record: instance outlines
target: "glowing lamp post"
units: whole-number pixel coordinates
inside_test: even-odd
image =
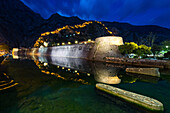
[[[78,41],[76,39],[75,44],[78,44]]]
[[[48,43],[46,42],[44,42],[44,46],[47,47],[48,45]]]

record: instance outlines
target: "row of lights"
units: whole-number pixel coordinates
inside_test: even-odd
[[[61,45],[67,45],[65,44],[67,43],[62,42]],[[91,42],[93,40],[89,39],[88,38],[88,42]],[[76,39],[75,44],[78,44],[78,41]],[[68,42],[67,44],[70,45],[71,45],[71,42]],[[58,46],[61,44],[59,43],[57,43],[57,47]],[[84,44],[87,44],[87,42],[84,42]]]
[[[57,33],[61,31],[61,30],[68,29],[69,27],[68,25],[64,26],[63,28],[59,28],[54,31],[42,33],[41,36],[47,36],[48,35]],[[87,21],[89,22],[85,22],[81,25],[82,24],[71,26],[70,25],[70,28],[75,29],[76,28],[81,28],[86,27],[86,25],[94,23],[91,21]],[[112,33],[112,32],[108,30],[107,26],[106,28],[105,25],[100,22],[95,20],[95,22],[99,23],[100,24],[104,27],[105,27],[105,28],[111,35]],[[74,31],[78,34],[80,34],[80,32]]]
[[[85,22],[81,25],[82,24],[71,26],[69,26],[67,25],[62,28],[59,28],[54,31],[42,33],[41,36],[46,36],[52,34],[54,34],[60,32],[60,31],[65,29],[69,29],[69,27],[73,29],[77,28],[81,28],[86,27],[86,25],[94,23],[91,21],[87,21],[89,22]],[[105,28],[111,35],[112,33],[112,32],[108,30],[107,26],[106,28],[105,25],[100,22],[95,20],[95,23],[96,21],[99,25],[100,23],[104,28],[105,26]],[[34,47],[38,47],[39,45],[39,44],[38,40],[41,41],[39,40],[43,38],[42,37],[38,37],[40,38],[38,39],[34,45]],[[79,35],[80,33],[81,32],[75,31],[75,33]],[[73,35],[75,35],[74,33]],[[67,36],[66,35],[66,37],[67,37]]]
[[[82,79],[76,79],[78,78],[74,79],[75,78],[68,79],[63,77],[57,73],[53,72],[45,71],[46,70],[41,70],[41,72],[49,75],[53,75],[57,77],[58,78],[60,78],[64,80],[70,80],[83,83],[84,84],[89,84],[89,83]],[[79,75],[79,73],[76,74]]]
[[[71,78],[72,79],[67,79],[58,74],[54,72],[50,72],[45,70],[41,70],[41,72],[49,75],[53,75],[64,80],[70,80],[80,82],[84,84],[89,84],[89,83],[82,79],[79,79],[75,78],[77,79]],[[34,61],[39,68],[40,69],[42,69],[41,64],[39,61],[35,61],[34,59]],[[44,63],[45,66],[48,66],[48,63]],[[66,69],[69,71],[71,71],[71,69]],[[89,75],[91,74],[87,73],[88,76],[91,76]],[[60,66],[57,66],[57,68],[60,68]],[[65,69],[65,67],[62,67],[62,69]],[[77,72],[77,70],[73,71],[76,72]],[[79,73],[76,74],[79,75]]]
[[[78,70],[74,70],[73,73],[77,73],[77,75],[79,75]],[[69,68],[66,70],[71,72],[71,69]],[[63,71],[65,68],[65,67],[61,67]],[[90,73],[87,73],[87,76],[90,76]],[[57,68],[60,68],[60,66],[57,66]]]

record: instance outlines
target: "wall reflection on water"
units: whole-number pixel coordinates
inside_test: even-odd
[[[4,62],[0,63],[0,91],[8,89],[13,87],[17,85],[19,84],[17,83],[10,77],[9,76],[7,73],[7,67],[2,65],[3,63]]]
[[[71,58],[58,57],[50,56],[37,56],[35,55],[31,56],[20,56],[16,58],[28,59],[32,59],[43,73],[53,75],[64,80],[69,80],[81,82],[83,84],[93,84],[94,82],[92,83],[88,81],[94,81],[92,80],[85,80],[85,77],[82,78],[76,77],[73,75],[80,76],[78,75],[84,76],[88,76],[93,75],[95,76],[90,78],[93,79],[95,79],[95,81],[108,84],[112,84],[129,83],[133,83],[137,81],[137,80],[145,82],[157,83],[159,79],[160,78],[149,76],[139,75],[127,73],[124,72],[125,66],[113,64],[108,64],[101,62],[94,62],[83,59]],[[61,72],[59,75],[59,71],[56,71],[57,67],[60,70],[66,70]],[[69,76],[61,76],[69,73],[73,73]],[[74,76],[71,78],[69,77],[72,76]]]
[[[41,67],[38,68],[42,69],[42,66],[46,67],[51,66],[49,65],[47,66],[47,63],[57,66],[59,68],[60,66],[62,70],[63,69],[67,70],[67,72],[72,72],[78,75],[80,75],[80,73],[87,76],[94,75],[94,79],[98,82],[100,82],[110,84],[119,84],[121,82],[121,78],[120,80],[117,75],[120,69],[118,66],[113,68],[114,67],[109,67],[104,64],[100,62],[93,62],[82,59],[66,58],[56,57],[43,56],[39,57],[34,57],[34,61],[36,61],[36,64],[40,66],[41,63]],[[54,72],[51,72],[43,70],[44,73],[54,75],[63,79],[67,79],[65,78],[63,78],[58,74]],[[82,81],[83,84],[87,84],[89,83],[81,79],[76,80],[78,81]]]

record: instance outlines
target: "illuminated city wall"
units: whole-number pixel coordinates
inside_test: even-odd
[[[96,38],[95,43],[80,44],[66,45],[50,47],[44,47],[28,49],[22,49],[18,50],[16,49],[19,54],[29,55],[46,56],[64,57],[69,58],[80,58],[90,60],[101,61],[105,61],[105,58],[108,57],[122,57],[121,53],[119,51],[118,46],[123,44],[123,42],[122,37],[112,36],[105,36],[107,37],[102,37]],[[15,49],[14,48],[13,53],[15,53]]]
[[[31,54],[43,56],[44,55],[59,57],[77,58],[81,58],[91,60],[101,61],[105,60],[105,57],[110,57],[108,56],[117,57],[122,57],[118,49],[118,45],[122,45],[123,43],[122,37],[111,36],[107,36],[105,37],[100,37],[95,40],[95,43],[81,44],[65,45],[61,46],[49,47],[48,48],[44,47],[38,49],[32,49],[32,53]]]

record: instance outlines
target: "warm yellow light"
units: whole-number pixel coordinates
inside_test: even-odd
[[[79,73],[76,74],[79,75]]]
[[[65,45],[64,41],[62,44],[63,45]]]
[[[87,73],[88,76],[90,76],[90,73]]]
[[[46,74],[50,74],[49,70],[48,72],[47,70]]]
[[[49,35],[50,33],[51,32],[46,32],[46,35]]]
[[[76,39],[75,44],[78,44],[78,41]]]
[[[60,66],[57,66],[58,69]]]
[[[51,75],[55,75],[56,74],[52,72]]]
[[[77,32],[77,34],[80,34],[80,32]]]
[[[51,34],[55,34],[56,32],[55,31],[51,31]]]
[[[87,44],[87,42],[84,42],[84,44]]]
[[[77,70],[75,70],[75,73],[77,73]]]
[[[58,47],[60,44],[61,43],[57,43]]]
[[[69,46],[71,43],[72,42],[68,42]]]
[[[88,39],[88,42],[92,41],[90,40],[92,39]]]
[[[44,66],[47,66],[48,64],[49,63],[44,63]]]
[[[44,46],[47,47],[48,45],[48,43],[46,42],[44,42]]]
[[[42,32],[41,36],[45,36],[47,34],[43,33]]]
[[[64,69],[64,67],[61,68]]]

